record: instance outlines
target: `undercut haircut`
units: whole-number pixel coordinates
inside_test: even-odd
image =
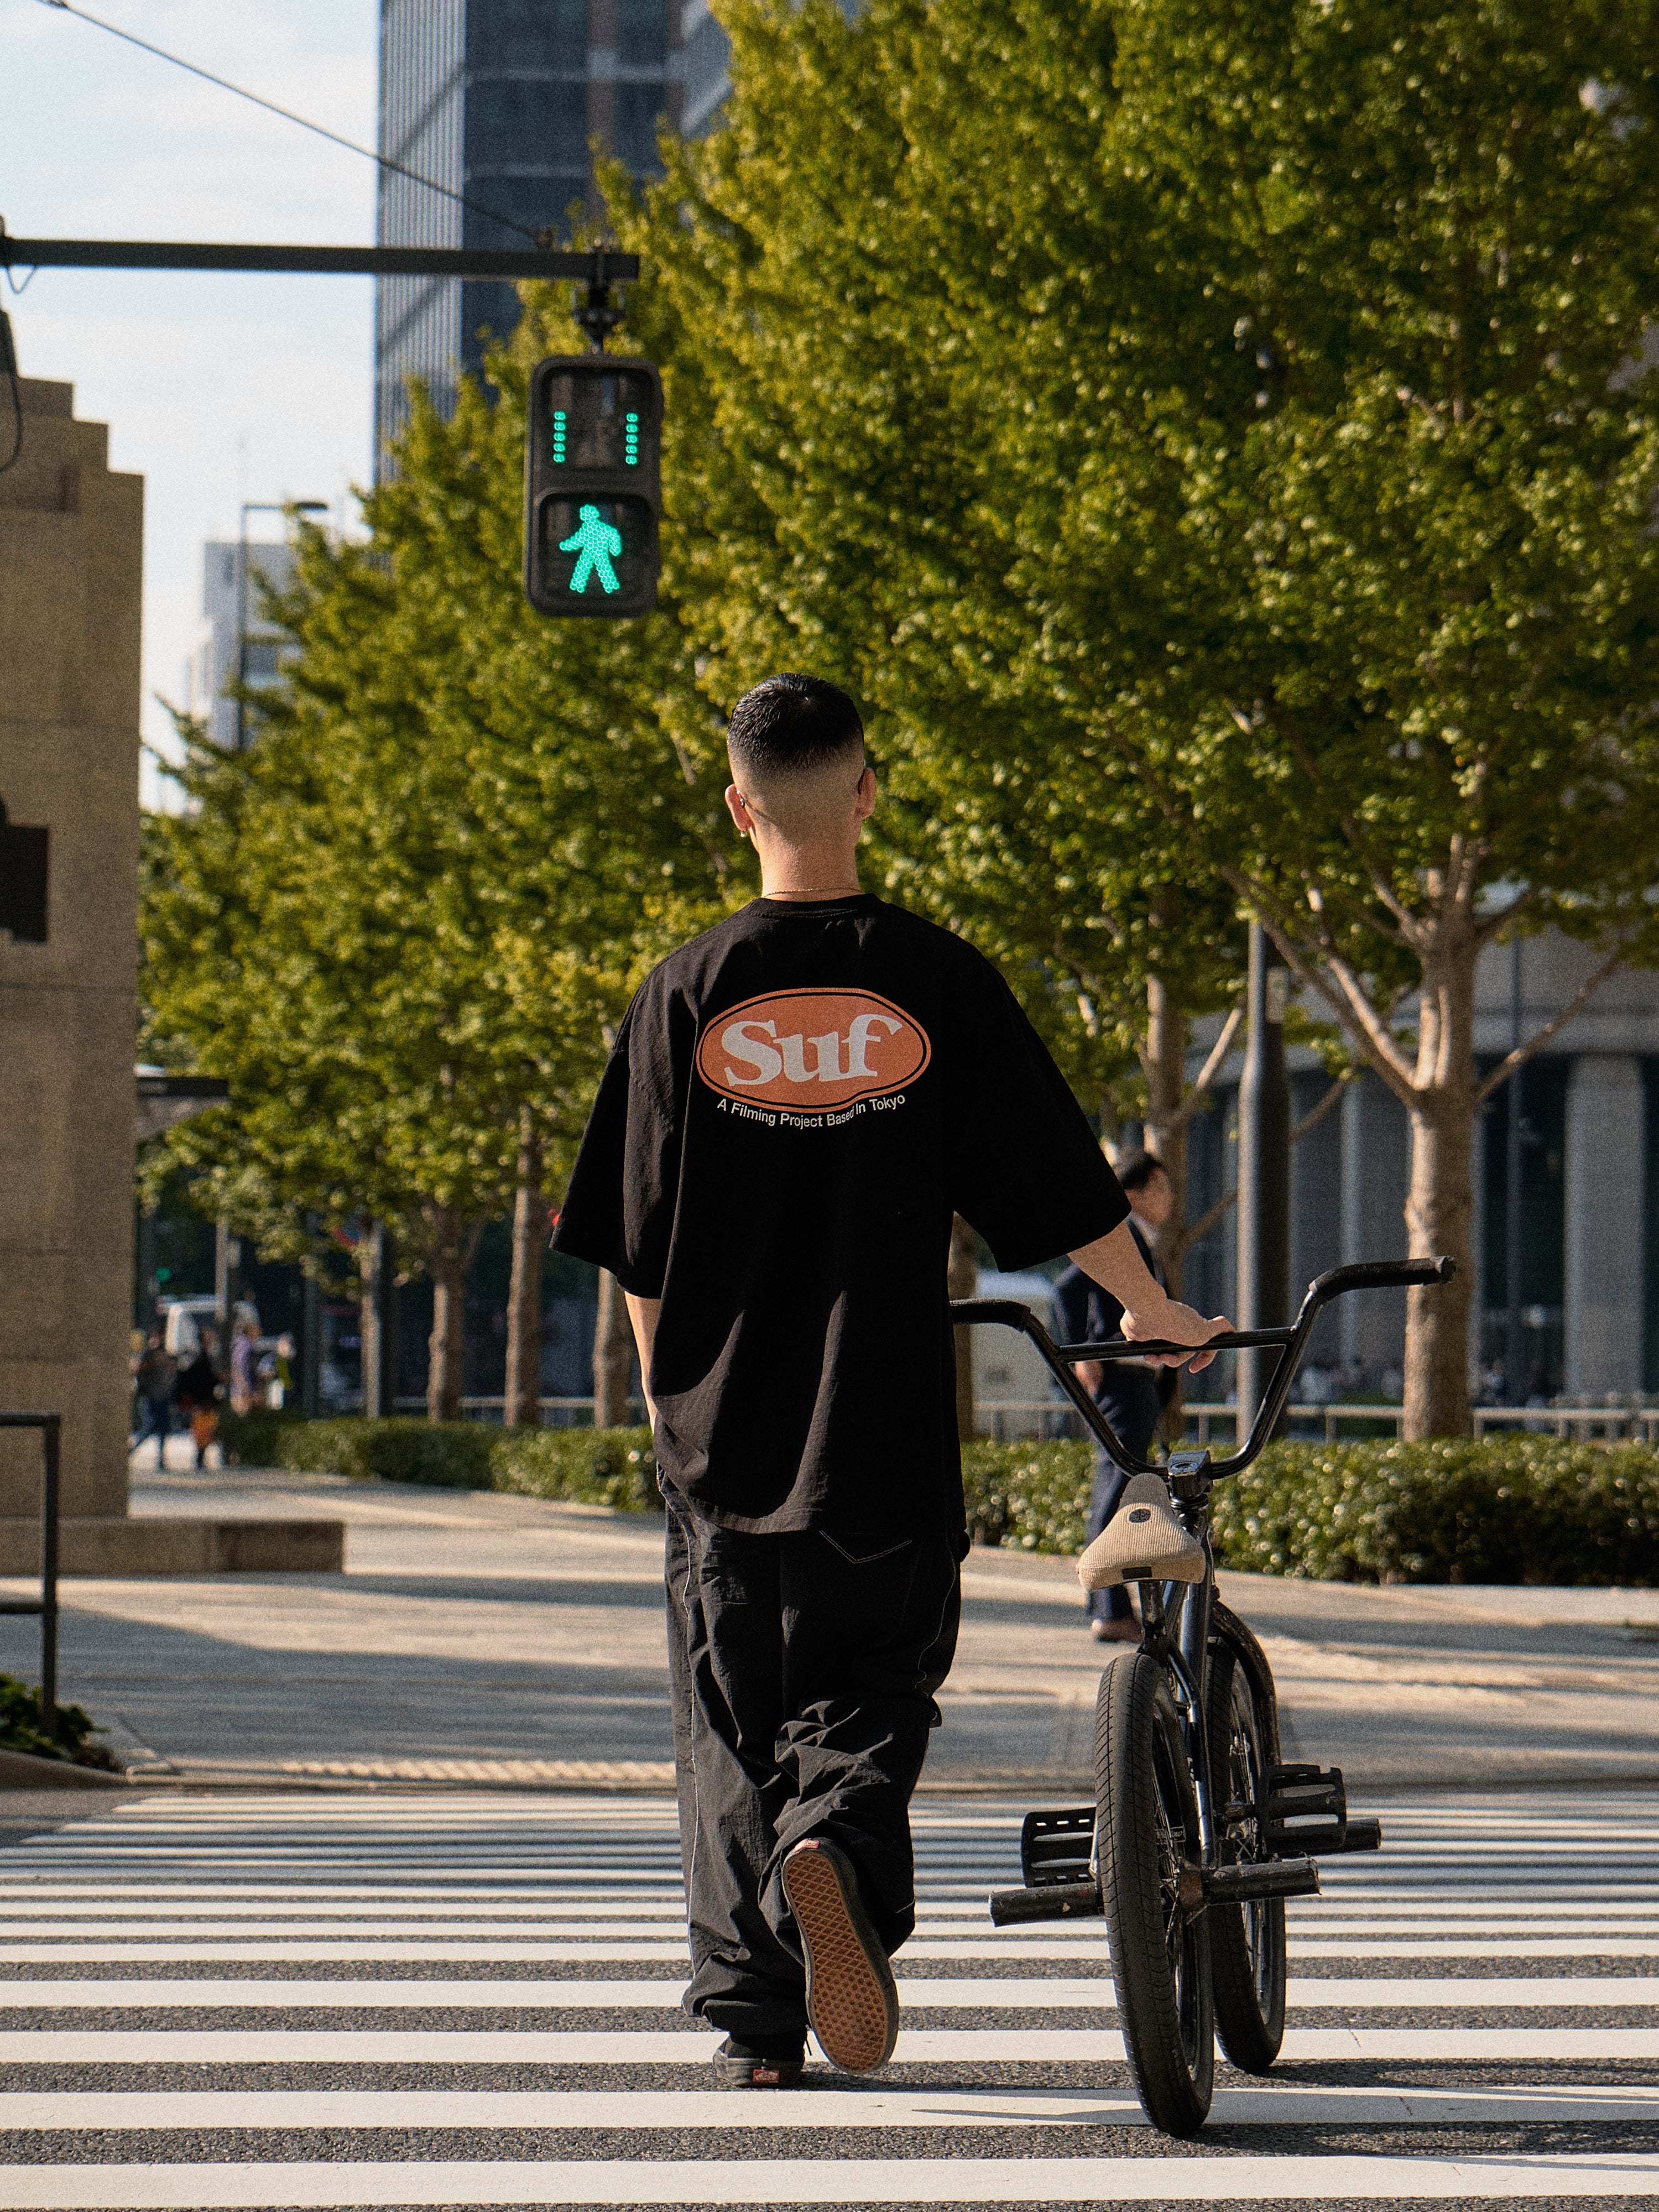
[[[840,762],[842,756],[863,745],[864,730],[857,708],[848,694],[823,679],[795,672],[770,677],[741,697],[731,715],[727,734],[728,749],[734,772],[768,781],[808,773]]]
[[[1136,1150],[1126,1155],[1116,1165],[1115,1173],[1120,1186],[1127,1194],[1143,1189],[1155,1176],[1168,1174],[1164,1164],[1154,1155],[1144,1150]]]

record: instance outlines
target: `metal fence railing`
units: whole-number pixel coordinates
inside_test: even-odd
[[[0,1429],[39,1429],[42,1437],[42,1500],[40,1557],[40,1595],[39,1600],[0,1599],[0,1615],[37,1616],[40,1619],[40,1676],[39,1700],[42,1731],[52,1740],[56,1741],[58,1601],[59,1535],[59,1464],[61,1417],[58,1413],[0,1410]]]
[[[590,1396],[543,1396],[538,1401],[545,1426],[580,1426],[592,1425],[595,1401]],[[492,1395],[466,1395],[459,1401],[463,1419],[500,1420],[505,1410],[505,1397],[499,1394]],[[425,1396],[399,1396],[394,1400],[394,1410],[399,1413],[425,1413]],[[636,1395],[628,1399],[629,1410],[636,1421],[642,1424],[645,1417],[642,1401]]]
[[[1471,1409],[1471,1429],[1475,1437],[1506,1429],[1564,1438],[1659,1443],[1659,1403],[1626,1401],[1611,1404],[1575,1401],[1524,1407],[1478,1406]],[[1063,1400],[981,1401],[976,1409],[979,1434],[997,1440],[1077,1437],[1082,1433],[1081,1423]],[[1405,1411],[1398,1403],[1336,1402],[1294,1403],[1287,1409],[1292,1431],[1315,1430],[1328,1443],[1336,1442],[1342,1424],[1370,1424],[1400,1436]],[[1184,1405],[1187,1438],[1204,1448],[1218,1431],[1231,1441],[1237,1436],[1237,1407],[1224,1402],[1195,1401]]]

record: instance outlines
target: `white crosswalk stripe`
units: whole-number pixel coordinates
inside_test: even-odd
[[[147,1799],[0,1850],[0,2204],[11,2212],[373,2206],[821,2205],[1342,2204],[1659,2199],[1659,1817],[1631,1794],[1555,1805],[1495,1798],[1384,1807],[1384,1854],[1326,1863],[1325,1897],[1291,1904],[1291,2022],[1279,2067],[1261,2081],[1221,2068],[1209,2129],[1194,2145],[1171,2145],[1145,2124],[1125,2066],[1101,1923],[993,1930],[984,1893],[1017,1880],[1020,1804],[938,1802],[917,1808],[919,1933],[898,1961],[904,2023],[892,2067],[857,2082],[815,2063],[798,2091],[720,2094],[706,2070],[713,2039],[678,2011],[685,1966],[674,1808],[660,1799],[419,1796]]]

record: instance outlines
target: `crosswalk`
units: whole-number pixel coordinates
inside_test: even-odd
[[[1385,1852],[1326,1865],[1324,1897],[1291,1904],[1291,2022],[1283,2061],[1266,2081],[1221,2070],[1210,2126],[1194,2144],[1171,2144],[1144,2124],[1126,2069],[1100,1923],[991,1929],[985,1893],[1018,1879],[1019,1804],[936,1801],[917,1807],[919,1931],[899,1960],[904,2022],[892,2066],[864,2081],[814,2065],[798,2091],[729,2094],[711,2086],[708,2033],[677,2010],[685,1966],[674,1809],[660,1798],[361,1794],[142,1799],[0,1850],[0,2208],[207,2209],[771,2205],[1301,2205],[1659,2200],[1659,1815],[1636,1794],[1384,1805]]]

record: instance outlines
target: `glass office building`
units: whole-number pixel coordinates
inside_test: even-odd
[[[491,210],[483,214],[390,171],[381,171],[376,234],[383,245],[520,246],[526,240],[507,223],[568,235],[572,208],[595,205],[589,146],[595,142],[642,178],[659,172],[655,137],[660,120],[681,127],[683,96],[682,7],[696,0],[381,0],[379,141],[381,153]],[[392,277],[378,282],[376,335],[376,467],[406,416],[408,379],[420,377],[442,406],[453,398],[457,371],[477,370],[486,347],[481,331],[504,337],[518,320],[518,301],[511,284]]]

